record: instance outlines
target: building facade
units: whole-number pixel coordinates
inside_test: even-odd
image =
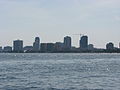
[[[23,41],[21,40],[16,40],[14,41],[13,42],[13,51],[16,52],[23,52]]]
[[[6,46],[5,48],[4,46],[3,52],[12,52],[12,47],[10,46]]]
[[[47,52],[53,52],[55,48],[55,44],[53,43],[47,43]]]
[[[60,42],[56,42],[55,45],[55,51],[62,51],[64,47],[64,44]]]
[[[89,44],[88,46],[88,50],[93,50],[94,49],[94,45],[93,44]]]
[[[64,48],[67,49],[71,49],[71,45],[72,47],[71,42],[71,37],[67,36],[65,37],[64,38]]]
[[[43,52],[53,52],[55,49],[55,44],[53,43],[41,43],[41,47],[40,51]]]
[[[41,43],[40,48],[41,53],[42,52],[46,52],[47,50],[47,43]]]
[[[33,44],[33,51],[38,52],[40,51],[40,39],[41,38],[37,37],[36,36],[35,41]]]
[[[0,53],[3,51],[1,45],[0,47]]]
[[[32,52],[33,48],[33,46],[25,46],[24,48],[24,52]]]
[[[88,36],[82,36],[80,42],[80,49],[88,49]]]
[[[107,43],[106,48],[108,50],[113,50],[114,49],[114,45],[111,41],[110,43]]]

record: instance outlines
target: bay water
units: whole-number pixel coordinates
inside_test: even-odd
[[[0,56],[0,90],[120,90],[120,54],[107,54],[103,53],[99,54],[93,53],[20,53],[1,53]]]

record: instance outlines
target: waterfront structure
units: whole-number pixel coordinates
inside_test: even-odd
[[[47,43],[47,52],[53,52],[55,49],[55,44],[53,43]]]
[[[22,52],[23,52],[23,41],[21,40],[17,40],[13,41],[13,51],[15,52],[19,52],[17,53]]]
[[[108,50],[113,50],[114,49],[114,45],[111,41],[110,43],[107,43],[106,48]]]
[[[88,50],[93,50],[94,49],[94,45],[93,44],[89,44],[88,46]]]
[[[33,44],[33,51],[38,52],[40,51],[40,39],[41,38],[37,37],[36,36],[35,41]]]
[[[88,49],[88,36],[82,36],[80,40],[80,49]]]
[[[120,42],[119,44],[119,50],[120,48]]]
[[[24,52],[29,52],[33,50],[33,46],[25,46],[24,48]]]
[[[40,47],[41,45],[40,50],[42,52],[46,52],[47,50],[47,43],[41,43]]]
[[[62,51],[64,47],[64,44],[60,42],[56,42],[55,45],[55,51]]]
[[[59,52],[60,51],[61,52],[66,51],[64,47],[64,43],[58,42],[54,43],[41,43],[41,47],[40,52]],[[69,49],[69,51],[70,51],[70,50]]]
[[[14,47],[7,46],[2,49],[2,47],[0,47],[0,52],[9,52],[24,53],[22,52],[29,53],[33,53],[31,52],[36,53],[40,52],[47,53],[51,53],[55,52],[53,53],[57,52],[56,53],[60,52],[61,54],[61,52],[64,53],[83,53],[81,52],[85,53],[83,52],[87,53],[86,52],[90,53],[88,52],[94,53],[92,52],[98,53],[96,52],[102,53],[106,52],[106,53],[108,52],[113,53],[111,52],[116,53],[114,52],[120,53],[120,48],[116,47],[113,46],[115,45],[111,42],[106,44],[106,49],[104,49],[94,48],[94,45],[93,44],[89,44],[88,46],[88,36],[83,35],[80,39],[79,44],[80,42],[80,47],[77,48],[71,45],[71,37],[69,36],[64,37],[64,42],[48,43],[41,43],[40,45],[40,38],[38,37],[35,38],[35,43],[34,41],[33,46],[25,46],[23,49],[23,41],[21,40],[17,40],[13,41],[13,46]],[[12,47],[13,48],[13,52],[12,49]]]
[[[67,49],[71,49],[71,37],[67,36],[65,37],[64,38],[64,48]]]
[[[64,43],[60,42],[56,42],[55,45],[55,51],[62,51],[64,48]]]
[[[43,52],[53,52],[55,49],[55,44],[53,43],[41,43],[41,47],[40,51]]]
[[[2,52],[2,47],[0,47],[0,52]]]
[[[6,46],[5,48],[4,46],[3,52],[12,52],[12,47],[10,46]]]

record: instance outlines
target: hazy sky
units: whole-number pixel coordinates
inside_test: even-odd
[[[111,41],[111,42],[115,43],[116,47],[117,47],[120,41],[120,0],[0,0],[0,46],[12,45],[12,41],[16,39],[23,39],[24,41],[24,45],[32,45],[33,41],[34,41],[34,37],[38,36],[41,38],[41,42],[50,42],[63,41],[63,37],[67,35],[69,35],[72,37],[73,45],[78,46],[79,35],[72,35],[75,34],[79,34],[81,33],[89,36],[89,43],[93,43],[96,47],[105,47],[106,43]]]

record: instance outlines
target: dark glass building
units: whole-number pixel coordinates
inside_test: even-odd
[[[64,48],[69,49],[71,49],[71,45],[72,47],[71,42],[71,37],[67,36],[65,37],[64,38]]]
[[[2,51],[2,47],[0,45],[0,54]]]
[[[33,44],[33,51],[37,52],[40,51],[40,39],[41,38],[37,37],[36,36],[35,41]]]
[[[114,44],[111,42],[107,44],[106,47],[107,50],[113,50],[114,48]]]
[[[55,49],[55,44],[53,43],[41,43],[41,50],[39,51],[44,52],[53,52]]]
[[[7,52],[12,52],[12,47],[11,46],[7,46],[3,48],[5,49],[2,51]]]
[[[88,36],[82,36],[80,42],[80,49],[87,49],[88,47]]]
[[[33,46],[25,46],[24,48],[24,52],[31,52],[33,50]]]
[[[41,45],[40,51],[42,52],[46,52],[47,50],[47,43],[41,43],[40,47]]]
[[[64,47],[64,44],[60,42],[56,42],[55,45],[55,51],[62,51]]]
[[[47,52],[53,52],[55,48],[55,44],[53,43],[47,43]]]
[[[17,53],[22,52],[23,52],[23,41],[21,40],[17,40],[13,41],[13,51],[15,52],[19,52]]]

